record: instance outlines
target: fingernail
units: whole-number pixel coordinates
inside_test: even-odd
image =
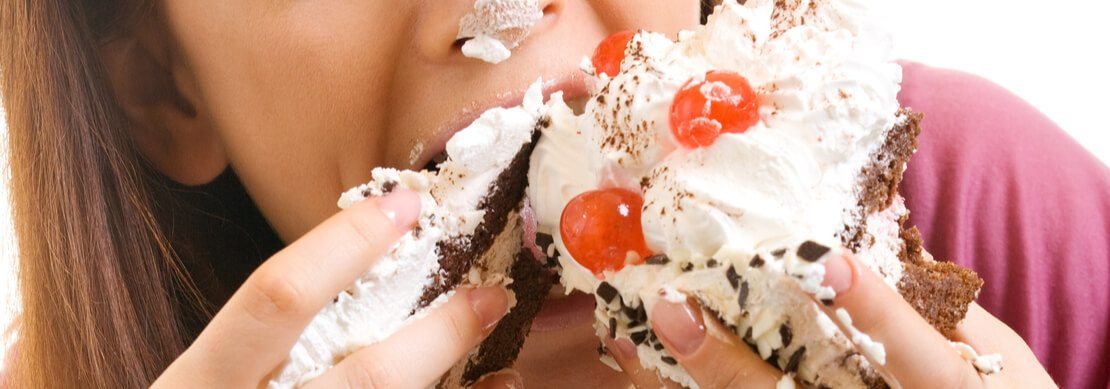
[[[856,278],[854,266],[848,258],[842,255],[832,255],[825,263],[825,277],[822,283],[823,286],[831,287],[835,291],[837,295],[848,292],[854,283]]]
[[[607,350],[614,354],[614,357],[622,361],[629,361],[637,359],[637,352],[634,344],[628,339],[621,338],[615,339],[604,336],[603,341]]]
[[[706,329],[700,313],[687,303],[674,303],[664,299],[656,303],[651,313],[653,326],[658,336],[663,339],[674,351],[683,356],[691,355],[698,350],[704,341]]]
[[[508,295],[504,288],[500,286],[491,286],[472,289],[469,293],[469,299],[472,310],[476,315],[482,328],[483,332],[489,334],[499,321],[508,312]]]
[[[385,214],[393,223],[398,230],[407,230],[415,224],[419,215],[421,208],[420,196],[411,190],[396,190],[376,200],[379,210]]]
[[[475,387],[479,387],[483,389],[524,389],[523,378],[515,370],[505,369],[500,371],[490,374],[480,379]]]

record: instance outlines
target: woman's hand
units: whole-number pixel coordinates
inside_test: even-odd
[[[893,387],[981,388],[996,387],[1056,387],[1023,340],[1007,326],[974,303],[957,329],[954,340],[968,344],[981,354],[1001,353],[1005,368],[1000,372],[989,375],[980,374],[972,364],[961,357],[954,347],[900,296],[871,271],[848,256],[828,260],[825,284],[838,292],[832,307],[818,304],[834,319],[836,310],[843,309],[849,313],[855,327],[885,346],[886,364],[881,366],[872,362]],[[704,320],[700,309],[691,303],[677,304],[661,300],[650,312],[653,327],[666,348],[702,388],[772,388],[782,377],[783,373],[763,360],[732,333],[714,320]],[[654,372],[644,370],[636,359],[634,346],[627,340],[605,339],[606,347],[638,388],[676,387],[675,383],[661,381]]]
[[[251,275],[186,351],[170,365],[153,386],[158,388],[179,387],[263,387],[288,353],[314,315],[376,262],[399,238],[413,227],[420,212],[418,195],[408,191],[397,191],[387,196],[362,202],[334,216],[268,260]],[[335,387],[428,387],[484,338],[507,311],[508,296],[502,287],[460,290],[446,303],[384,341],[351,354],[321,376],[308,383],[308,387],[330,388]]]

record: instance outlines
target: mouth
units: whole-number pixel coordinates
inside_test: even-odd
[[[504,92],[472,104],[460,112],[453,118],[442,125],[426,143],[422,145],[422,149],[420,153],[414,155],[413,166],[432,171],[438,171],[440,165],[446,158],[446,145],[453,135],[473,123],[483,112],[496,107],[508,108],[520,105],[524,96],[524,89],[508,92]],[[584,77],[581,72],[574,72],[565,76],[545,81],[543,85],[544,102],[548,100],[551,94],[562,91],[565,102],[578,113],[584,105],[589,96]]]
[[[535,332],[552,332],[586,325],[594,321],[595,298],[591,295],[576,291],[566,295],[562,286],[557,283],[548,295],[542,309],[533,320],[531,330]]]

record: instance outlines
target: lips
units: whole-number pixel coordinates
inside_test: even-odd
[[[523,100],[525,89],[502,93],[478,101],[462,111],[452,119],[443,124],[426,143],[423,152],[415,160],[414,167],[420,167],[430,170],[437,170],[437,166],[445,157],[446,144],[454,134],[470,125],[486,110],[497,107],[507,108],[520,105]],[[586,85],[584,75],[580,72],[576,71],[548,80],[544,81],[543,90],[545,101],[554,92],[563,91],[565,101],[576,101],[588,98],[589,94]]]

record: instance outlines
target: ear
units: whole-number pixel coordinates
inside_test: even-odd
[[[131,125],[129,131],[140,151],[161,173],[178,182],[187,185],[197,185],[210,182],[225,170],[229,161],[220,137],[207,115],[207,110],[200,99],[193,74],[175,51],[166,27],[154,10],[136,20],[132,28],[122,32],[101,46],[100,52],[116,97]]]

